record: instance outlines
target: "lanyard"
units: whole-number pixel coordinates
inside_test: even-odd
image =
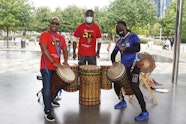
[[[58,47],[55,39],[52,33],[49,31],[50,34],[52,38],[52,41],[54,41],[54,44],[56,48],[56,51],[59,57],[60,57],[61,51],[61,47],[60,49],[61,45],[61,39],[59,35],[58,35],[60,42],[59,41],[60,45]]]
[[[126,39],[130,33],[129,31],[125,36],[120,38],[119,44],[121,44],[122,40],[122,39]],[[126,41],[124,44],[126,45]]]
[[[122,46],[122,47],[126,47],[126,42],[127,44],[126,39],[130,33],[129,31],[124,37],[121,37],[117,45],[120,46],[122,43],[123,38],[125,40],[123,45]],[[121,54],[123,54],[123,51],[121,51]]]

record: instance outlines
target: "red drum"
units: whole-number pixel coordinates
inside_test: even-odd
[[[73,82],[75,79],[75,75],[73,71],[70,67],[66,66],[62,69],[61,68],[57,68],[55,72],[52,74],[51,81],[52,85],[51,83],[51,94],[52,98],[55,98],[56,95],[60,89],[63,89],[72,83],[73,83]]]
[[[123,86],[125,93],[125,95],[132,95],[133,93],[133,92],[130,85],[130,81],[127,74],[126,67],[122,64],[118,62],[116,62],[108,69],[107,74],[108,79],[114,82],[115,83],[117,83],[121,86]]]
[[[112,66],[109,65],[101,65],[101,89],[112,89],[112,82],[108,79],[106,74],[108,69]]]
[[[101,92],[100,87],[100,67],[95,65],[81,65],[80,68],[80,84],[79,97],[79,101],[81,104],[88,105],[93,105],[100,104],[100,90]]]

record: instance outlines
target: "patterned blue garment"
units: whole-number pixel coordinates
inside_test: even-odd
[[[118,46],[116,45],[114,49],[114,50],[119,51],[120,51],[121,55],[121,63],[122,63],[127,67],[131,67],[133,62],[134,62],[135,58],[138,59],[137,61],[141,60],[140,59],[139,55],[135,52],[126,52],[125,49],[122,53],[122,50],[121,52]],[[116,44],[122,45],[122,47],[127,47],[125,48],[132,47],[134,43],[140,43],[140,39],[139,38],[136,34],[130,33],[128,37],[127,38],[123,37],[122,37],[119,39],[118,39]]]

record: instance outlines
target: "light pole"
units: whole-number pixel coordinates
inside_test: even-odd
[[[181,34],[181,30],[182,18],[182,14],[183,10],[182,12],[183,6],[183,0],[177,0],[177,10],[176,17],[177,15],[176,19],[176,23],[175,38],[174,52],[173,61],[173,67],[172,78],[172,82],[173,84],[177,84],[178,77],[179,61],[180,50]]]

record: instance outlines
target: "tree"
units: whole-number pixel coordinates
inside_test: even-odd
[[[7,35],[7,49],[9,46],[9,31],[13,29],[20,28],[20,27],[25,28],[28,24],[28,20],[30,19],[29,14],[31,9],[29,3],[28,5],[28,0],[1,0],[0,9],[0,18],[1,22],[0,23],[0,27],[2,27],[5,31],[6,29]]]
[[[69,6],[62,11],[61,16],[61,21],[60,25],[61,23],[60,31],[67,32],[73,32],[74,30],[77,26],[79,24],[84,21],[84,19],[85,9],[81,9],[74,5],[73,6]]]
[[[162,31],[164,35],[168,36],[173,35],[175,31],[176,17],[176,1],[173,1],[170,5],[165,11],[165,15],[160,21],[160,22],[162,26]]]
[[[186,32],[186,3],[183,2],[183,10],[182,23],[182,36],[185,40],[186,42],[186,34],[185,36]]]
[[[158,36],[160,32],[161,24],[159,23],[158,23],[154,24],[154,26],[152,28],[152,35],[154,36]]]
[[[33,23],[32,21],[33,25],[33,27],[34,29],[32,30],[36,31],[41,32],[48,29],[49,27],[50,20],[52,17],[52,13],[50,9],[46,7],[40,7],[35,10],[35,14],[33,16]]]
[[[108,7],[105,14],[106,14],[106,19],[104,20],[105,26],[106,27],[108,27],[107,33],[108,32],[112,33],[115,32],[115,23],[119,20],[123,20],[127,23],[129,28],[134,32],[139,33],[144,32],[144,30],[149,30],[150,33],[150,29],[148,28],[152,27],[148,25],[154,25],[156,18],[156,13],[155,4],[150,1],[144,0],[116,0],[112,2]]]

